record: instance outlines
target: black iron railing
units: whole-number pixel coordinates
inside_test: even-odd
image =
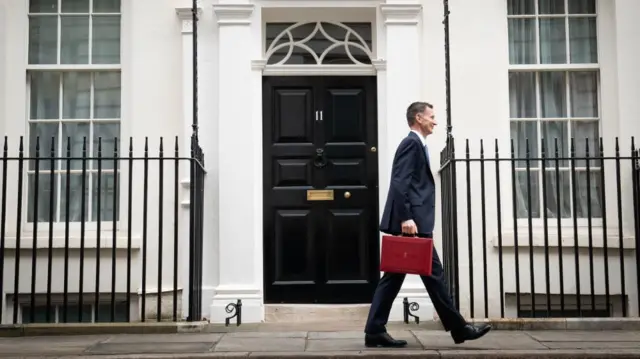
[[[11,144],[5,136],[1,161],[2,177],[0,220],[0,291],[6,310],[0,313],[1,323],[68,322],[99,322],[161,320],[201,320],[204,165],[203,153],[194,135],[191,140],[191,156],[181,156],[177,138],[169,147],[160,137],[155,144],[157,150],[152,150],[148,137],[136,147],[131,137],[122,152],[118,138],[107,139],[67,138],[62,141],[52,138],[44,139],[33,137],[27,147],[22,137]]]
[[[453,137],[449,137],[441,156],[442,257],[451,293],[458,308],[470,318],[541,317],[586,317],[639,315],[640,307],[638,296],[640,269],[640,177],[639,154],[632,137],[628,145],[629,150],[623,150],[617,137],[606,149],[603,139],[576,141],[572,139],[564,146],[562,140],[506,144],[504,151],[497,141],[486,147],[481,140],[474,146],[467,140],[461,150],[454,145]]]

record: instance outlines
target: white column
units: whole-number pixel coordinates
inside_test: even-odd
[[[260,51],[259,11],[254,11],[254,4],[214,4],[214,11],[219,28],[218,55],[219,67],[217,83],[219,88],[218,127],[219,164],[218,168],[219,184],[217,189],[219,198],[219,255],[217,262],[219,278],[211,307],[211,321],[215,323],[224,322],[226,305],[239,299],[243,302],[242,322],[261,322],[264,317],[262,289],[262,156],[262,120],[260,103],[261,89],[260,82],[255,80],[260,74],[252,69],[251,62]]]
[[[192,8],[176,8],[176,13],[182,24],[182,104],[183,110],[182,131],[179,143],[180,145],[180,156],[185,158],[190,156],[190,140],[192,132],[193,108],[193,33]],[[180,236],[183,248],[188,248],[189,238],[189,215],[190,207],[189,186],[190,174],[189,163],[186,161],[182,161],[180,169],[182,190],[181,203],[181,212],[179,220],[180,226]],[[185,290],[189,282],[188,264],[189,258],[189,250],[180,250],[179,263],[185,264],[180,266],[180,285],[183,289],[182,294],[182,314],[185,318],[188,313],[188,291]],[[202,13],[202,8],[198,8],[198,15]]]
[[[640,35],[640,25],[637,18],[640,11],[640,2],[629,0],[616,0],[615,7],[616,59],[618,85],[617,92],[617,106],[619,117],[619,128],[620,148],[622,156],[630,156],[631,136],[635,137],[635,148],[640,147],[640,110],[637,103],[640,96],[640,73],[637,68],[640,60],[640,43],[637,39]],[[624,196],[622,207],[623,227],[626,235],[632,234],[634,229],[634,220],[633,201],[631,193],[632,180],[630,167],[627,161],[623,161],[621,175],[623,191],[628,191],[629,195]],[[628,298],[629,303],[635,303],[638,299],[638,288],[627,285]],[[629,305],[629,315],[635,316],[639,314],[636,306]],[[627,261],[626,273],[636,270],[628,264],[633,261]],[[608,119],[603,117],[604,122]],[[615,198],[615,194],[610,198]]]
[[[385,25],[386,55],[386,72],[379,74],[386,77],[386,108],[384,116],[386,120],[386,132],[380,134],[384,139],[385,148],[380,155],[380,172],[381,197],[386,198],[391,166],[396,147],[409,131],[405,116],[406,110],[409,104],[415,101],[425,101],[421,97],[421,44],[420,21],[422,14],[422,5],[415,3],[410,3],[406,1],[388,1],[387,4],[380,5],[381,14]],[[407,276],[400,292],[393,305],[390,317],[392,321],[402,320],[403,309],[402,299],[407,296],[410,301],[419,303],[420,309],[416,314],[424,320],[431,320],[433,316],[433,307],[419,276]]]

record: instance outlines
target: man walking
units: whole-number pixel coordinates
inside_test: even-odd
[[[394,157],[389,191],[380,226],[381,232],[395,235],[402,234],[431,238],[435,220],[435,182],[430,166],[426,137],[433,132],[436,123],[432,104],[422,102],[414,102],[407,108],[406,118],[411,131],[398,147]],[[456,309],[448,292],[442,265],[434,248],[431,276],[420,276],[446,331],[450,331],[453,339],[456,344],[482,337],[492,328],[488,325],[476,326],[469,325]],[[365,328],[365,346],[370,347],[403,347],[408,343],[403,340],[396,340],[387,333],[385,328],[393,302],[397,295],[405,278],[405,274],[395,273],[385,273],[380,280],[375,292]]]

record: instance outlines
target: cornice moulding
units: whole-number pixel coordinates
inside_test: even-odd
[[[176,13],[178,17],[182,22],[182,33],[188,34],[193,32],[192,8],[176,8]],[[198,7],[197,10],[197,16],[200,16],[202,12],[202,8]]]
[[[176,13],[179,19],[184,21],[187,20],[191,20],[192,18],[192,9],[193,8],[190,7],[186,8],[176,8]],[[202,11],[202,7],[198,7],[197,10],[197,15],[201,15]]]
[[[219,25],[247,25],[251,23],[251,19],[255,6],[254,4],[217,4],[212,6]]]
[[[384,18],[385,25],[415,25],[419,23],[420,15],[422,12],[422,5],[418,4],[383,4],[379,6]]]

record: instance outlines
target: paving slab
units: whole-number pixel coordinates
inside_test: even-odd
[[[320,358],[343,359],[362,358],[362,355],[360,351],[334,351],[330,352],[253,352],[249,354],[249,358],[257,358],[272,359],[276,358],[280,359],[285,358]]]
[[[268,338],[243,338],[223,337],[215,347],[215,352],[232,352],[236,351],[249,352],[304,352],[305,350],[306,339],[302,338],[276,338],[272,337]]]
[[[163,334],[149,335],[141,334],[119,335],[115,335],[103,341],[103,343],[216,343],[221,339],[222,334],[213,333],[209,334],[192,334],[183,333],[179,334]]]
[[[344,332],[309,332],[306,350],[311,352],[316,351],[327,351],[336,350],[343,351],[362,350],[367,348],[364,345],[364,333],[361,331],[346,331]],[[411,331],[403,330],[405,331],[389,331],[390,335],[397,339],[402,339],[408,342],[407,347],[396,350],[422,350],[423,347]]]
[[[367,358],[398,358],[409,359],[413,358],[420,359],[440,359],[440,352],[433,350],[406,350],[398,351],[400,350],[380,349],[374,349],[372,350],[365,350],[361,352],[361,355]]]
[[[104,340],[108,339],[108,336],[63,336],[53,337],[46,336],[42,337],[1,338],[0,342],[0,353],[3,355],[13,355],[18,354],[25,355],[44,354],[67,355],[82,353],[85,349],[94,345]]]
[[[308,333],[308,339],[312,340],[319,339],[358,339],[364,342],[365,333],[361,330],[356,331],[333,331],[327,332],[319,331],[321,332],[312,331]],[[393,337],[399,339],[403,339],[407,340],[407,338],[415,340],[414,336],[410,330],[388,330],[389,334]]]
[[[567,342],[562,342],[559,341],[555,342],[542,342],[540,343],[551,349],[640,349],[640,342],[632,342],[610,341],[605,342],[601,341]]]
[[[440,358],[445,359],[540,359],[538,358],[552,359],[636,359],[640,358],[638,351],[634,350],[621,350],[588,350],[588,351],[574,350],[488,350],[476,352],[462,351],[448,351],[440,352]]]
[[[214,345],[214,343],[207,342],[203,343],[192,342],[184,343],[174,342],[172,343],[145,342],[141,343],[100,343],[93,346],[86,351],[87,353],[100,354],[143,354],[164,353],[168,354],[173,353],[200,353],[210,351]]]
[[[526,333],[520,332],[510,332],[492,331],[480,339],[459,344],[455,344],[450,334],[445,332],[435,331],[413,331],[413,332],[425,349],[442,350],[467,350],[510,349],[522,349],[526,350],[541,349],[548,349]]]
[[[561,341],[565,342],[570,341],[575,341],[579,342],[586,341],[602,341],[600,342],[608,341],[640,341],[640,332],[630,331],[530,331],[526,333],[538,341],[546,342]]]
[[[327,339],[309,340],[307,343],[306,351],[310,352],[323,351],[354,351],[367,349],[364,345],[362,338],[358,339]],[[414,338],[412,339],[408,339],[408,345],[405,347],[396,349],[397,351],[412,350],[422,350],[423,346]]]
[[[327,331],[320,330],[252,331],[239,331],[231,333],[148,334],[21,337],[15,338],[0,338],[0,357],[32,357],[55,356],[65,358],[112,359],[144,358],[148,359],[173,358],[223,358],[254,357],[266,359],[287,358],[329,358],[333,359],[386,358],[451,358],[464,359],[499,358],[503,359],[518,358],[555,358],[559,359],[576,358],[640,358],[640,332],[622,331],[579,332],[575,331],[502,331],[494,330],[481,339],[458,345],[454,344],[450,334],[441,330],[429,330],[417,329],[414,325],[390,329],[391,336],[409,341],[408,347],[398,349],[366,348],[364,344],[364,334],[361,328]]]
[[[306,331],[294,331],[296,332],[288,331],[283,332],[239,332],[229,333],[225,334],[225,338],[306,338],[308,334]]]

